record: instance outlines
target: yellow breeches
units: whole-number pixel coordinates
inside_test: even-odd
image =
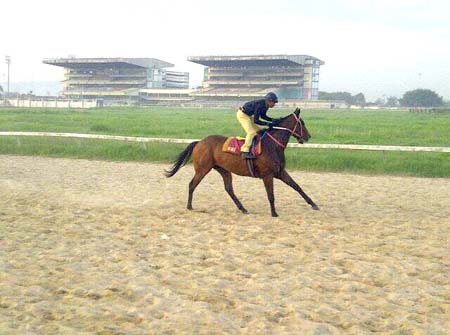
[[[254,122],[252,117],[249,116],[240,110],[238,110],[237,114],[237,118],[246,133],[245,142],[241,148],[241,152],[249,152],[251,144],[253,139],[256,134],[260,129]]]

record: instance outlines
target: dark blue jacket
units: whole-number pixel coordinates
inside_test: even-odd
[[[259,100],[255,100],[245,103],[242,108],[244,113],[248,115],[249,116],[253,116],[254,118],[254,122],[259,125],[269,125],[272,120],[273,122],[273,118],[267,116],[266,114],[268,110],[265,99],[261,99]],[[260,118],[265,120],[270,122],[265,122],[260,120]]]

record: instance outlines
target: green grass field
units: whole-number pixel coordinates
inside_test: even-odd
[[[201,138],[211,134],[221,134],[227,136],[244,135],[235,117],[235,111],[220,109],[159,108],[110,108],[87,110],[25,109],[0,109],[0,131],[38,131],[84,133],[148,137]],[[315,110],[301,112],[312,137],[310,143],[371,144],[385,145],[440,146],[450,147],[450,113],[412,113],[405,111],[377,110],[373,111],[349,110]],[[291,149],[286,152],[288,168],[315,171],[329,171],[372,174],[390,174],[435,177],[450,177],[450,153],[389,152],[350,151],[322,149]],[[128,143],[111,141],[52,138],[2,137],[0,139],[0,154],[40,155],[56,157],[69,157],[93,159],[146,161],[170,163],[186,145]],[[275,117],[288,115],[290,111],[275,108],[269,114]]]

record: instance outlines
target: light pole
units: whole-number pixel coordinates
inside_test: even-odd
[[[11,57],[9,56],[5,56],[5,61],[7,65],[7,95],[9,98],[10,88],[10,69]]]

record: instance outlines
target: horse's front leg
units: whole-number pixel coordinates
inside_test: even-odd
[[[298,192],[309,205],[311,205],[312,209],[316,210],[320,210],[320,208],[314,203],[312,199],[308,197],[304,191],[301,188],[284,169],[276,178],[278,178]]]
[[[270,176],[264,177],[263,180],[267,194],[268,198],[270,204],[272,217],[278,217],[278,215],[275,209],[274,201],[273,182],[273,177],[271,174]]]

